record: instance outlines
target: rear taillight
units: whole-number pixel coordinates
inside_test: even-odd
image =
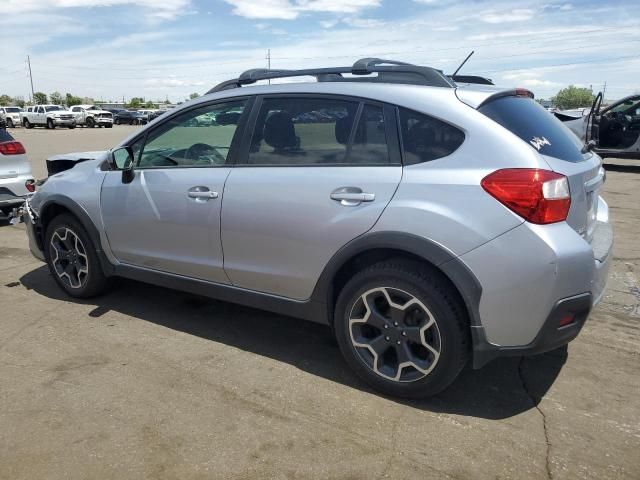
[[[30,179],[25,182],[25,188],[30,192],[34,192],[35,190],[36,184],[35,180],[31,179]]]
[[[25,154],[25,150],[23,146],[20,142],[16,141],[8,141],[0,143],[0,154],[6,155],[10,155]]]
[[[532,169],[504,169],[493,172],[481,181],[482,188],[507,207],[530,222],[537,224],[549,224],[566,220],[571,202],[568,180],[565,176],[548,170]]]

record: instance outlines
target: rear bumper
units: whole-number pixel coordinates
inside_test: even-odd
[[[482,288],[478,317],[479,321],[471,326],[474,354],[474,367],[479,368],[492,359],[501,356],[537,354],[558,348],[574,339],[579,333],[591,310],[601,299],[605,291],[613,244],[613,232],[608,222],[606,205],[603,201],[590,244],[566,224],[540,225],[523,224],[460,258],[476,276]],[[559,320],[570,313],[574,314],[576,321],[560,328]]]
[[[505,356],[522,356],[535,355],[554,350],[568,343],[577,337],[586,321],[594,303],[590,292],[559,300],[551,311],[535,339],[530,344],[523,346],[497,346],[488,342],[482,328],[472,328],[472,338],[474,349],[473,366],[478,369],[495,358]],[[575,319],[565,326],[560,325],[561,320],[570,315]]]

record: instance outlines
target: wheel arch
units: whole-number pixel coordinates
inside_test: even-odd
[[[108,260],[103,250],[99,231],[95,224],[82,206],[68,197],[61,195],[52,195],[40,206],[36,228],[36,238],[38,245],[46,255],[46,248],[44,248],[44,239],[48,225],[54,218],[62,214],[69,214],[76,218],[85,229],[91,240],[98,256],[103,273],[108,276],[112,274],[114,270],[114,266]]]
[[[327,264],[314,288],[311,299],[327,305],[328,324],[333,324],[333,312],[338,294],[347,281],[358,271],[380,261],[390,258],[400,257],[419,262],[439,272],[453,287],[457,291],[464,306],[471,326],[480,326],[479,306],[482,289],[476,277],[458,257],[441,245],[428,239],[403,232],[373,232],[358,237],[340,249]]]

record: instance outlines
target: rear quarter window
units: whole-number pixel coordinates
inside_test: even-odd
[[[465,135],[461,130],[447,123],[427,115],[406,109],[399,108],[400,126],[404,159],[404,165],[410,165],[435,160],[449,155],[459,148],[464,141]]]
[[[572,162],[579,162],[583,160],[580,140],[556,118],[531,98],[518,96],[507,96],[488,100],[486,104],[481,105],[478,110],[488,117],[513,133],[541,154]]]

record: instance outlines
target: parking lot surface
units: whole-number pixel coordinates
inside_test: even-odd
[[[496,360],[479,371],[466,369],[450,389],[433,399],[409,402],[384,397],[368,389],[348,369],[328,328],[281,316],[130,281],[119,281],[107,295],[86,302],[68,298],[56,287],[45,266],[29,254],[24,226],[0,225],[0,479],[221,478],[228,479],[315,478],[454,478],[458,479],[529,478],[640,478],[640,227],[640,162],[609,161],[604,196],[610,205],[616,238],[609,290],[578,338],[565,349],[534,357]],[[57,153],[111,147],[137,127],[116,127],[112,129],[32,130],[15,129],[12,134],[26,145],[36,177],[45,177],[44,157]]]

